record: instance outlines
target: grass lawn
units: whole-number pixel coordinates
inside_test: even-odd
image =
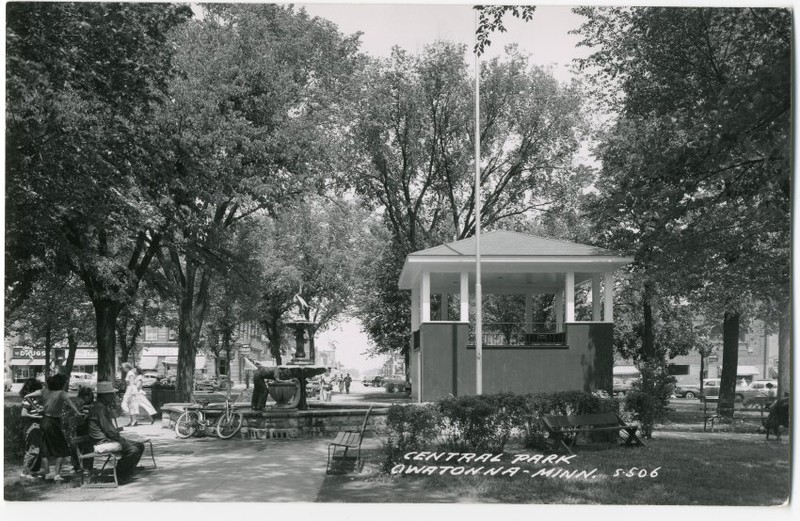
[[[612,445],[577,447],[570,463],[556,466],[568,470],[597,470],[590,478],[533,476],[536,471],[554,467],[549,464],[518,463],[519,470],[514,476],[467,476],[433,475],[387,475],[379,472],[380,456],[378,449],[368,452],[364,471],[357,475],[327,476],[316,501],[345,502],[464,502],[600,504],[723,505],[777,505],[786,501],[790,493],[790,458],[788,436],[779,441],[765,441],[764,436],[732,432],[718,433],[657,431],[653,440],[645,440],[646,447],[627,447]],[[499,463],[461,463],[466,466],[511,466],[512,456],[519,453],[535,454],[536,451],[511,447]],[[650,471],[660,466],[656,477],[628,477],[623,475],[633,467]],[[417,465],[452,465],[454,463],[409,461]]]

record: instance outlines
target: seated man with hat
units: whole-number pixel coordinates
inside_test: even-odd
[[[116,391],[111,382],[98,382],[96,389],[97,401],[90,407],[87,419],[89,435],[95,445],[95,450],[99,452],[99,444],[119,444],[119,450],[122,455],[117,464],[117,473],[120,478],[125,478],[132,473],[139,461],[144,451],[144,443],[129,440],[121,436],[114,422],[114,415],[112,411],[115,406]]]

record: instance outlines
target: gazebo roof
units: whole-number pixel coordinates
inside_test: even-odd
[[[551,256],[601,256],[620,257],[619,253],[593,246],[542,237],[514,231],[496,230],[481,235],[481,256],[530,256],[534,257]],[[409,257],[428,256],[475,256],[475,236],[469,238],[411,253]]]
[[[591,273],[610,272],[633,261],[631,257],[624,257],[617,252],[589,245],[541,237],[515,231],[497,230],[481,235],[482,280],[484,285],[511,288],[521,284],[531,284],[545,289],[561,285],[565,272],[575,272],[575,284],[591,279]],[[423,271],[442,274],[464,272],[471,273],[471,283],[474,283],[475,261],[475,237],[466,239],[411,253],[407,256],[399,281],[399,289],[410,289],[416,285]],[[432,286],[447,287],[455,282],[455,278],[438,276]]]

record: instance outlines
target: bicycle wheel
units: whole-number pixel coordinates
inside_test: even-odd
[[[234,436],[241,428],[243,421],[243,415],[238,411],[227,411],[222,413],[216,425],[216,432],[218,437],[222,439],[228,439]]]
[[[199,411],[193,410],[185,410],[179,417],[175,424],[174,429],[177,437],[183,439],[195,435],[199,428],[199,424],[202,422],[202,415]]]

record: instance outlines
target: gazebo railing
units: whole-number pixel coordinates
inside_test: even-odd
[[[482,346],[525,346],[548,345],[561,345],[566,343],[566,336],[564,324],[550,323],[517,323],[510,322],[506,323],[483,323]],[[473,326],[471,324],[468,339],[468,345],[475,345],[475,335]]]

